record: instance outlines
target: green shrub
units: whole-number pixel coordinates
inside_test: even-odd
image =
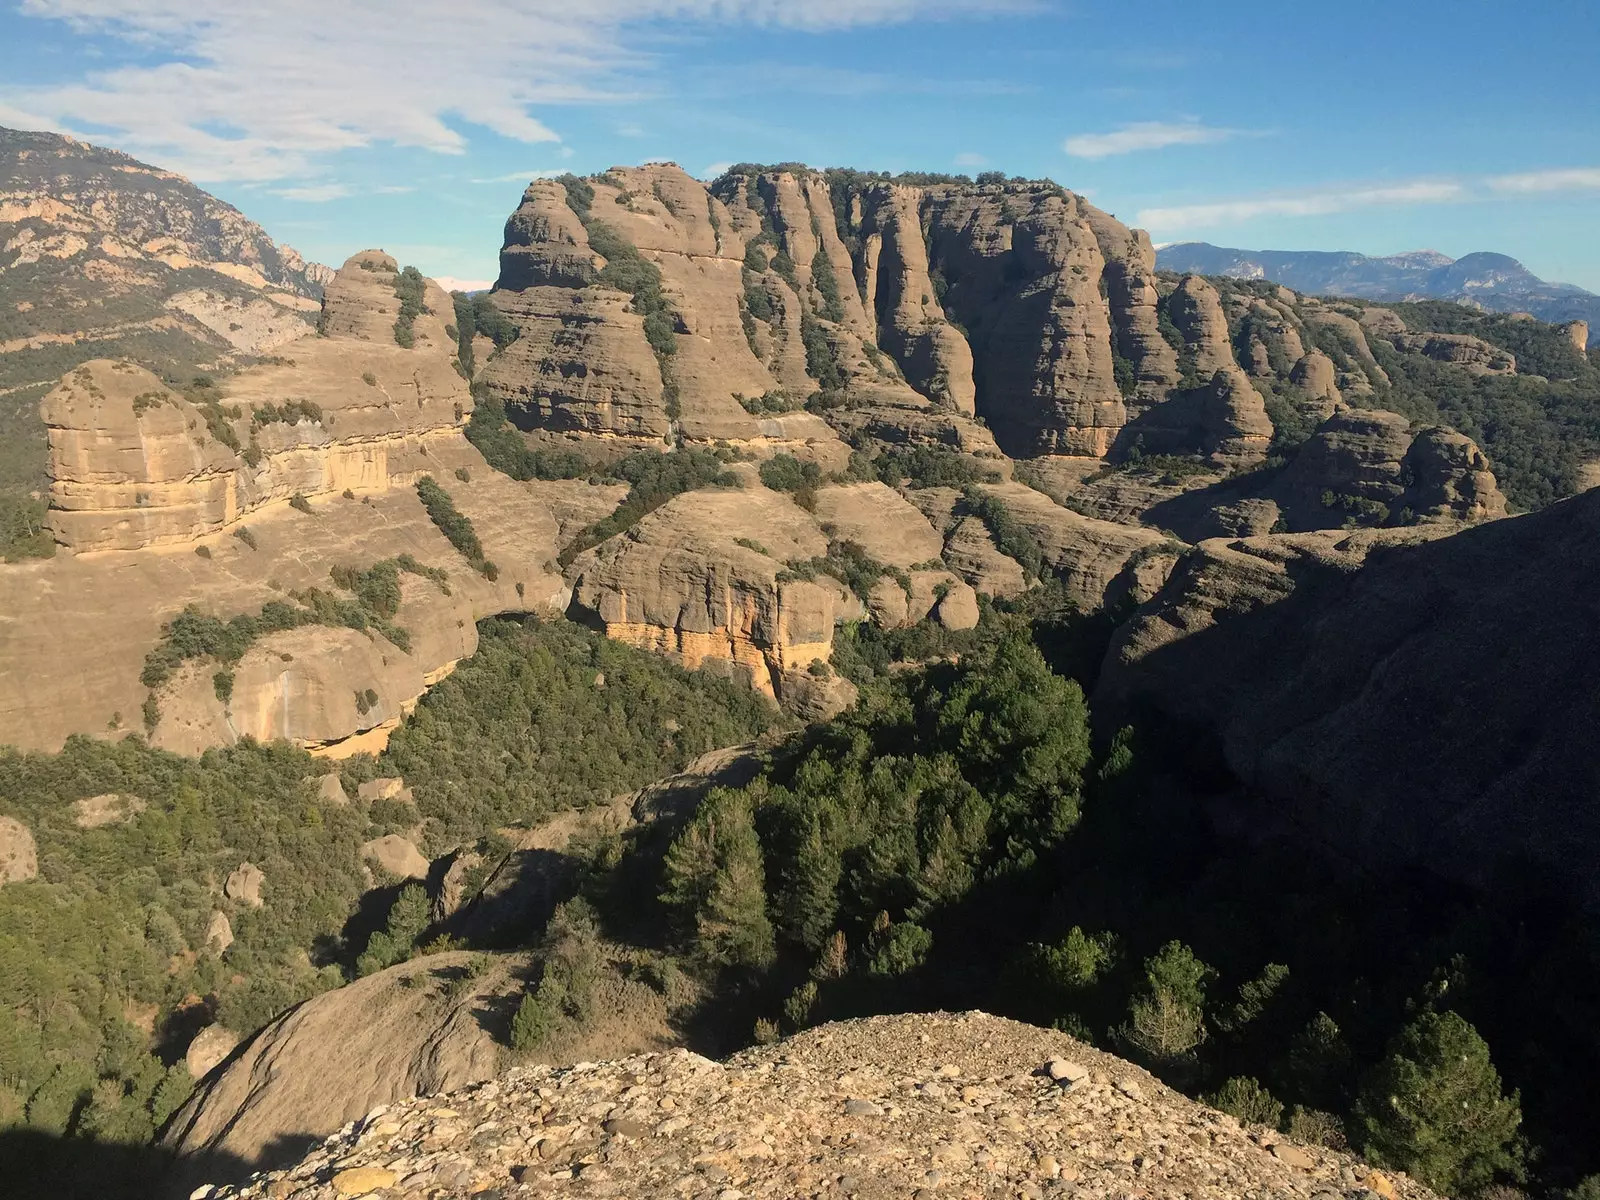
[[[433,523],[472,566],[491,581],[498,576],[498,569],[485,557],[482,545],[469,518],[457,510],[451,497],[431,476],[423,476],[416,484],[417,494]]]
[[[414,344],[414,322],[416,317],[428,311],[425,305],[426,280],[414,266],[406,266],[396,275],[394,290],[401,303],[399,313],[394,326],[394,338],[397,345],[410,349]]]
[[[1277,1129],[1283,1118],[1284,1107],[1259,1081],[1248,1077],[1231,1077],[1218,1090],[1205,1098],[1208,1104],[1235,1117],[1242,1123],[1264,1125]]]

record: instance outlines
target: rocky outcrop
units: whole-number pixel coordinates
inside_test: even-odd
[[[1186,357],[1192,364],[1193,374],[1209,380],[1219,371],[1237,366],[1232,350],[1227,320],[1216,288],[1199,276],[1190,275],[1183,278],[1168,300],[1169,313],[1184,340]]]
[[[1600,814],[1593,803],[1600,775],[1584,733],[1600,718],[1600,694],[1590,685],[1600,667],[1600,639],[1591,616],[1600,563],[1592,551],[1600,531],[1600,493],[1586,493],[1532,515],[1484,523],[1447,536],[1450,526],[1207,542],[1186,558],[1161,592],[1116,638],[1094,700],[1096,718],[1114,722],[1129,705],[1168,715],[1209,733],[1240,781],[1266,799],[1265,810],[1338,851],[1353,867],[1389,875],[1415,867],[1477,887],[1502,870],[1571,890],[1600,912],[1600,884],[1586,866],[1600,850]]]
[[[325,337],[302,337],[283,355],[186,397],[132,364],[97,361],[71,371],[42,406],[51,423],[53,531],[67,551],[50,560],[0,567],[0,602],[13,619],[0,625],[0,718],[7,740],[26,748],[55,749],[71,732],[121,736],[155,703],[154,744],[189,753],[249,736],[265,741],[280,737],[332,753],[378,748],[423,691],[476,648],[476,620],[498,612],[559,608],[567,598],[554,566],[560,526],[536,486],[518,484],[491,470],[462,434],[473,398],[450,363],[455,349],[438,317],[450,304],[436,286],[425,286],[424,301],[437,312],[415,317],[412,349],[395,345],[392,258],[365,251],[330,281]],[[139,682],[144,659],[171,618],[188,605],[225,620],[316,589],[335,592],[334,567],[362,568],[404,556],[445,576],[447,585],[405,573],[395,623],[407,633],[407,651],[370,631],[314,624],[261,637],[232,668],[232,694],[223,701],[213,681],[218,663],[196,659],[179,668],[154,696]],[[412,485],[424,474],[435,477],[470,521],[499,573],[492,581],[468,564],[424,512]]]
[[[1342,372],[1337,384],[1344,394],[1371,395],[1376,386],[1387,386],[1391,380],[1373,355],[1362,324],[1347,314],[1327,307],[1314,300],[1305,300],[1302,304],[1302,312],[1306,325],[1316,329],[1330,330],[1341,343],[1353,350],[1353,359],[1348,370]]]
[[[0,817],[0,886],[27,881],[36,877],[38,872],[38,860],[36,843],[32,833],[24,823],[12,817]]]
[[[980,485],[982,490],[1002,502],[1010,514],[1041,547],[1045,561],[1061,579],[1068,594],[1082,610],[1094,610],[1130,595],[1139,600],[1153,592],[1177,558],[1162,535],[1151,529],[1096,520],[1057,504],[1047,496],[1019,483]]]
[[[1582,320],[1575,320],[1567,323],[1564,328],[1569,340],[1578,353],[1587,360],[1587,349],[1590,329],[1589,322]]]
[[[790,576],[786,564],[823,557],[829,541],[806,512],[782,494],[752,489],[701,492],[676,498],[644,518],[631,532],[584,553],[573,565],[573,603],[581,614],[599,623],[609,637],[665,653],[690,668],[710,666],[746,680],[760,692],[782,699],[784,679],[830,658],[839,585]]]
[[[1472,335],[1435,333],[1397,334],[1390,339],[1399,350],[1421,354],[1435,361],[1462,367],[1474,374],[1510,375],[1516,373],[1516,359],[1513,354]]]
[[[1445,428],[1428,428],[1417,434],[1407,452],[1402,476],[1411,481],[1399,504],[1402,510],[1409,510],[1418,521],[1449,520],[1474,522],[1504,517],[1507,512],[1506,500],[1499,488],[1486,456],[1469,437]]]
[[[234,942],[234,935],[231,924],[225,913],[218,910],[212,913],[205,935],[205,948],[218,957],[222,956]]]
[[[598,269],[597,257],[589,247],[587,229],[568,205],[565,187],[553,181],[535,181],[526,189],[520,206],[507,221],[500,257],[499,291],[521,292],[534,287],[582,288],[594,282]]]
[[[1320,350],[1314,347],[1296,361],[1289,378],[1290,383],[1299,388],[1314,402],[1319,417],[1324,420],[1332,416],[1342,404],[1342,398],[1337,385],[1337,373],[1334,363]]]
[[[1324,422],[1303,446],[1281,476],[1275,489],[1298,529],[1341,524],[1354,516],[1383,520],[1407,514],[1411,520],[1476,521],[1505,516],[1506,506],[1486,457],[1471,439],[1448,429],[1434,428],[1414,432],[1405,417],[1381,410],[1348,410]]]
[[[389,875],[405,880],[422,880],[427,878],[430,865],[428,859],[424,857],[413,842],[397,834],[389,834],[366,842],[360,847],[361,858],[374,864]]]
[[[1255,463],[1265,458],[1275,432],[1261,396],[1242,369],[1235,365],[1218,370],[1206,385],[1189,389],[1147,412],[1124,431],[1123,445],[1151,454],[1201,456],[1223,467]]]
[[[261,869],[254,864],[247,861],[242,863],[228,875],[224,883],[223,892],[225,897],[241,907],[254,908],[262,908],[264,903],[261,892],[265,877]]]
[[[250,1038],[221,1070],[213,1070],[170,1123],[164,1144],[203,1165],[208,1155],[228,1156],[267,1167],[293,1159],[304,1146],[379,1105],[457,1088],[493,1077],[501,1062],[493,1033],[476,1018],[475,1009],[500,1003],[520,989],[515,960],[502,961],[452,996],[446,996],[455,975],[465,972],[469,954],[457,953],[423,957],[362,979],[289,1010]]]
[[[884,184],[864,198],[870,218],[864,229],[865,301],[876,317],[879,345],[895,359],[911,386],[934,402],[970,416],[975,412],[974,358],[967,340],[947,319],[932,279],[920,218],[922,189]]]
[[[429,459],[438,447],[462,447],[461,425],[472,404],[470,394],[449,365],[450,344],[437,317],[418,317],[414,351],[394,345],[393,259],[367,251],[351,259],[330,285],[325,305],[331,337],[297,341],[293,361],[260,367],[231,381],[223,400],[200,404],[171,390],[150,372],[128,363],[96,361],[74,370],[47,396],[41,408],[51,445],[51,526],[59,543],[73,550],[126,549],[185,542],[229,528],[256,510],[300,496],[379,491],[410,483],[432,468]],[[375,261],[389,270],[368,270]],[[371,340],[371,348],[350,343]]]
[[[185,1053],[184,1064],[193,1079],[202,1080],[229,1056],[241,1039],[236,1033],[220,1025],[212,1024],[200,1031],[191,1041]]]
[[[920,511],[887,485],[875,482],[828,486],[818,490],[812,512],[824,532],[836,540],[853,542],[879,562],[905,570],[939,560],[943,549],[943,539]]]
[[[1396,1200],[1428,1200],[1432,1193],[1404,1177],[1390,1178],[1345,1155],[1294,1142],[1190,1101],[1135,1066],[1059,1034],[981,1013],[888,1016],[822,1026],[719,1063],[681,1049],[571,1067],[531,1066],[447,1096],[386,1105],[358,1117],[299,1162],[237,1188],[195,1193],[203,1200],[237,1197],[315,1200],[406,1190],[452,1194],[585,1195],[599,1198],[667,1195],[695,1189],[730,1200],[735,1196],[810,1196],[835,1190],[864,1197],[914,1195],[1142,1195],[1158,1200],[1200,1195],[1299,1197],[1378,1195]]]

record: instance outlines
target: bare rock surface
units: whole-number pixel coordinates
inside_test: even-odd
[[[205,1027],[191,1041],[185,1053],[184,1062],[189,1074],[196,1080],[201,1080],[226,1059],[240,1041],[239,1035],[221,1025],[213,1024]]]
[[[414,843],[398,834],[389,834],[365,843],[360,848],[362,857],[373,862],[390,874],[402,879],[417,880],[426,879],[429,869],[429,861],[421,853]]]
[[[35,878],[38,872],[37,846],[32,833],[20,820],[9,817],[0,817],[0,885],[22,882]]]
[[[262,908],[264,901],[261,893],[265,878],[263,871],[256,865],[247,861],[242,863],[226,877],[223,888],[223,893],[226,898],[243,907],[252,908]]]
[[[80,828],[89,829],[130,822],[148,807],[147,802],[133,794],[105,793],[75,801],[73,805],[74,823]]]
[[[1516,373],[1516,358],[1510,352],[1472,335],[1436,333],[1394,334],[1390,339],[1398,349],[1418,353],[1436,361],[1462,367],[1474,374],[1510,375]]]
[[[812,518],[787,495],[755,488],[704,491],[677,497],[641,520],[633,530],[581,555],[572,566],[574,606],[601,622],[607,636],[669,654],[691,669],[708,664],[742,678],[769,696],[781,698],[784,678],[831,656],[836,592],[823,583],[785,576],[786,564],[825,556],[829,541]]]
[[[1154,1200],[1231,1200],[1243,1196],[1361,1198],[1376,1192],[1403,1200],[1424,1200],[1432,1194],[1404,1177],[1389,1179],[1347,1155],[1298,1145],[1189,1101],[1131,1065],[1051,1031],[972,1013],[895,1016],[821,1026],[772,1047],[744,1052],[723,1064],[680,1050],[570,1067],[526,1067],[447,1096],[386,1105],[352,1122],[297,1164],[235,1188],[200,1195],[315,1199],[359,1195],[642,1196],[745,1197],[838,1194],[872,1198],[945,1195],[1142,1196]]]
[[[944,540],[918,509],[881,481],[823,487],[817,491],[813,514],[825,532],[838,539],[856,543],[879,562],[904,569],[940,558]]]

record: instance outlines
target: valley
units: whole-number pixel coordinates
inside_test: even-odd
[[[1481,1197],[1516,1182],[1550,1195],[1599,1174],[1594,1125],[1596,766],[1583,752],[1595,698],[1600,371],[1574,327],[1443,303],[1312,296],[1263,280],[1164,270],[1149,239],[1055,182],[736,164],[708,184],[667,163],[532,181],[507,221],[494,290],[454,295],[379,248],[319,268],[179,178],[68,139],[6,133],[0,370],[16,376],[0,631],[0,1154],[51,1162],[49,1195],[80,1195],[105,1167],[72,1147],[124,1148],[125,1195],[180,1194],[273,1169],[272,1196],[329,1194],[332,1167],[292,1168],[330,1134],[365,1146],[372,1111],[534,1070],[636,1055],[641,1079],[680,1048],[748,1064],[893,1024],[833,1025],[883,1014],[981,1010],[1055,1029],[1035,1064],[1006,1024],[1008,1103],[1055,1111],[1057,1091],[1025,1079],[1054,1055],[1093,1058],[1094,1129],[1139,1097],[1117,1089],[1134,1069],[1174,1123],[1210,1104],[1237,1186]],[[1134,1152],[1057,1158],[1038,1186],[1131,1187]],[[621,1170],[630,1133],[584,1150],[536,1152],[576,1185]],[[508,1190],[529,1165],[524,1149],[471,1161],[472,1186]],[[107,205],[136,174],[143,199]],[[73,288],[95,301],[62,322]],[[1458,1094],[1464,1118],[1423,1102]]]

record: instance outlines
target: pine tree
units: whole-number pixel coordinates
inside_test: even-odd
[[[1519,1096],[1502,1094],[1500,1079],[1491,1061],[1488,1046],[1469,1023],[1456,1013],[1426,1011],[1403,1028],[1392,1043],[1387,1056],[1367,1077],[1354,1110],[1354,1131],[1365,1155],[1381,1164],[1407,1171],[1438,1191],[1454,1195],[1475,1191],[1489,1184],[1498,1172],[1520,1176],[1521,1162],[1517,1134],[1521,1119]]]
[[[836,847],[829,844],[817,815],[813,812],[805,817],[781,902],[782,921],[787,933],[812,951],[820,948],[835,926],[838,908],[838,890],[842,869],[841,857]]]
[[[663,900],[692,921],[697,953],[708,962],[720,965],[759,967],[769,964],[774,954],[774,932],[766,911],[765,879],[762,850],[753,819],[749,797],[745,792],[719,788],[710,792],[702,802],[694,820],[675,841],[666,855]]]

